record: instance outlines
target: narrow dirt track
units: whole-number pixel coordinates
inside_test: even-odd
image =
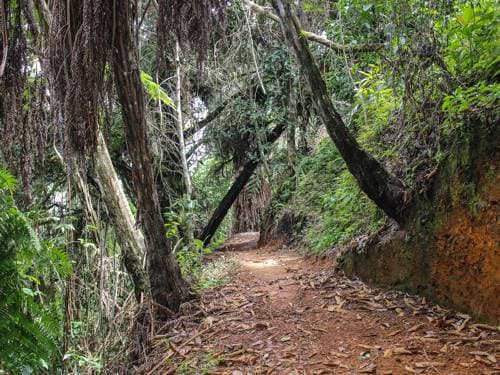
[[[395,292],[385,292],[370,288],[360,281],[349,279],[333,272],[330,263],[304,259],[289,251],[280,250],[278,246],[269,246],[252,250],[228,252],[218,256],[233,257],[240,265],[239,272],[229,284],[205,293],[199,302],[200,313],[195,316],[187,314],[169,329],[170,344],[158,351],[152,365],[148,367],[146,373],[272,374],[409,374],[413,373],[460,374],[500,374],[499,359],[500,335],[497,327],[476,324],[465,315],[457,314],[428,303],[422,298]]]

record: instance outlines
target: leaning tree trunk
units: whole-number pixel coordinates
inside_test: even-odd
[[[305,38],[301,37],[299,22],[291,12],[290,5],[282,0],[273,0],[273,5],[277,11],[281,22],[283,33],[290,47],[295,53],[302,71],[308,82],[310,90],[314,98],[315,109],[325,125],[330,137],[339,151],[349,170],[356,179],[360,187],[375,204],[379,207],[389,216],[394,219],[400,224],[404,224],[405,219],[403,211],[408,199],[405,187],[401,181],[386,170],[375,158],[360,147],[356,140],[349,132],[341,117],[336,110],[328,94],[326,86],[319,69],[308,47]]]
[[[211,239],[217,230],[219,226],[227,214],[232,205],[255,171],[259,163],[259,159],[251,159],[244,165],[241,171],[224,197],[219,204],[199,238],[203,242],[205,246],[209,244]],[[287,125],[283,124],[278,124],[266,137],[265,144],[271,144],[275,142],[284,131]]]
[[[258,159],[252,159],[247,162],[220,203],[212,215],[208,223],[204,229],[200,237],[206,247],[209,244],[211,239],[224,219],[232,205],[246,184],[253,174],[259,163]]]
[[[141,257],[145,252],[145,247],[143,234],[137,227],[130,206],[114,168],[102,133],[99,130],[97,145],[94,157],[95,170],[98,178],[98,182],[104,202],[108,211],[111,223],[114,229],[121,251],[123,260],[125,267],[133,282],[136,299],[140,302],[142,295],[149,290],[147,275],[143,269]]]
[[[167,241],[164,231],[164,222],[161,215],[157,192],[152,170],[144,111],[144,103],[143,90],[139,75],[138,60],[130,29],[131,20],[128,2],[117,1],[115,5],[115,21],[113,57],[113,65],[117,90],[121,107],[128,150],[132,161],[134,184],[136,189],[140,221],[144,232],[148,258],[148,268],[152,298],[157,303],[177,311],[180,304],[189,298],[189,289],[181,274],[180,269],[174,257],[171,246]]]
[[[233,204],[231,233],[235,234],[238,233],[259,231],[260,219],[262,211],[266,205],[270,195],[270,191],[268,183],[259,179],[254,176],[244,187]],[[238,155],[234,155],[234,168],[236,172],[236,177],[240,173],[248,159],[245,152],[244,156]]]

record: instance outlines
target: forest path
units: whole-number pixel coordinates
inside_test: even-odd
[[[218,253],[216,257],[231,258],[240,265],[237,274],[229,284],[205,292],[199,302],[202,313],[179,320],[178,329],[170,329],[171,347],[156,357],[162,364],[149,373],[260,374],[409,374],[413,373],[462,374],[498,374],[500,334],[497,327],[475,324],[465,315],[457,314],[428,303],[422,298],[395,292],[386,292],[368,287],[360,281],[347,278],[334,272],[328,262],[305,259],[276,245],[250,250]]]

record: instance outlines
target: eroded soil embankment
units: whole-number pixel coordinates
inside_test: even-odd
[[[495,169],[478,177],[478,189],[473,198],[465,201],[459,197],[454,200],[449,197],[449,207],[436,207],[432,217],[423,212],[408,230],[382,234],[360,249],[355,246],[342,255],[340,262],[342,268],[350,275],[357,275],[369,282],[384,286],[407,290],[424,295],[439,303],[471,314],[477,318],[495,324],[500,321],[500,175]]]

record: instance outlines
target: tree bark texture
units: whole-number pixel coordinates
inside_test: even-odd
[[[356,140],[349,132],[341,117],[334,107],[318,67],[307,45],[307,40],[300,35],[301,29],[297,19],[292,13],[289,4],[281,0],[273,0],[273,4],[280,18],[283,33],[291,49],[295,52],[298,62],[307,81],[314,100],[315,109],[325,125],[329,135],[339,151],[349,170],[356,179],[360,187],[387,215],[403,225],[405,220],[403,210],[407,201],[407,192],[402,182],[386,170],[375,158],[360,147]]]
[[[143,234],[136,226],[135,220],[126,197],[121,183],[115,171],[102,133],[99,130],[96,151],[94,155],[94,168],[98,178],[98,182],[102,197],[104,201],[121,250],[122,257],[125,267],[133,282],[135,295],[137,300],[141,302],[141,296],[149,291],[147,275],[142,265],[142,257],[145,252],[145,246]]]
[[[208,223],[199,238],[205,245],[205,246],[209,244],[211,239],[217,230],[230,208],[253,174],[260,162],[258,159],[251,159],[245,163],[245,164],[228,191],[217,207]],[[271,144],[277,140],[286,128],[286,124],[278,124],[266,137],[265,143]]]
[[[140,80],[137,53],[133,42],[130,28],[131,22],[130,11],[128,2],[115,2],[115,8],[113,58],[113,66],[118,95],[121,106],[127,145],[133,166],[133,176],[136,189],[140,222],[144,231],[148,260],[148,270],[152,297],[155,302],[176,311],[180,304],[190,297],[188,285],[182,277],[179,266],[174,257],[171,246],[167,241],[164,231],[164,222],[161,214],[155,182],[153,176],[151,159],[144,113],[145,108],[142,85]]]

